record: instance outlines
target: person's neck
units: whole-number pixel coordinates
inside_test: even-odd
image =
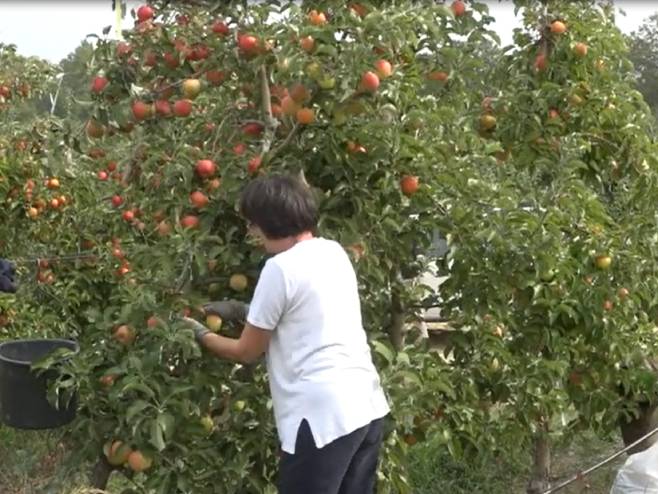
[[[276,253],[280,253],[290,249],[297,244],[301,242],[315,238],[312,231],[307,231],[293,236],[287,237],[278,241],[276,247],[275,246]]]

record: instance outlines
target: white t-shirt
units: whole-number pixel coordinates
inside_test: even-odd
[[[356,275],[349,258],[339,243],[322,238],[315,238],[299,242],[291,248],[270,258],[263,268],[252,299],[247,320],[254,326],[273,331],[267,352],[267,366],[277,428],[283,451],[294,455],[297,432],[302,419],[308,420],[317,447],[320,448],[388,413],[389,409],[371,354],[362,322]]]

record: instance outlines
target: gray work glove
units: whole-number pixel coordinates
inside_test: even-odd
[[[222,301],[209,302],[202,307],[207,315],[217,315],[223,320],[228,322],[233,321],[244,321],[248,315],[249,305],[241,301],[233,300],[224,300]]]
[[[194,333],[195,340],[200,344],[203,337],[206,334],[211,332],[207,327],[195,320],[191,318],[187,317],[182,317],[182,320],[185,322],[193,329]]]

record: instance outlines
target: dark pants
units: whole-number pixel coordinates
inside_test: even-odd
[[[279,494],[371,494],[375,492],[377,464],[383,435],[383,419],[377,419],[369,424],[318,449],[315,444],[308,421],[302,420],[298,431],[294,456],[283,451],[280,463],[278,487]]]

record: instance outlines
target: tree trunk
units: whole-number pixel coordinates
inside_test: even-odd
[[[113,471],[113,467],[109,464],[104,454],[101,454],[98,461],[94,467],[90,476],[90,482],[91,486],[98,489],[105,490],[107,486],[109,479],[110,475]]]
[[[533,467],[532,466],[531,477],[527,489],[527,494],[541,494],[550,488],[550,481],[549,483],[551,461],[550,456],[550,446],[548,434],[548,426],[545,422],[540,425],[540,430],[537,434],[534,440]]]

